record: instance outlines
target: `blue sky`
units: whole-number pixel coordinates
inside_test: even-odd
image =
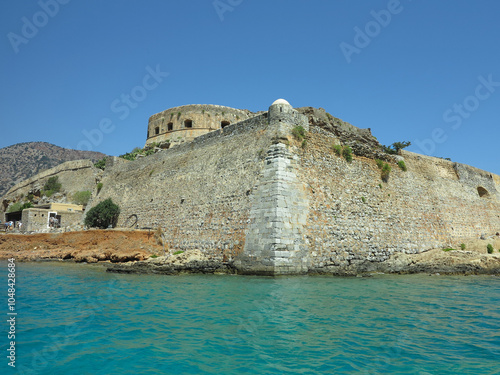
[[[390,144],[396,141],[412,141],[409,150],[444,157],[500,174],[498,141],[500,137],[500,2],[493,0],[385,0],[359,1],[337,0],[216,0],[164,1],[49,0],[33,1],[5,0],[0,3],[0,52],[1,56],[0,93],[0,147],[27,141],[46,141],[63,147],[89,149],[117,156],[145,143],[148,117],[170,107],[188,104],[217,104],[254,111],[266,110],[276,98],[286,98],[294,107],[309,106],[324,108],[333,115],[362,128],[370,128],[382,144]]]

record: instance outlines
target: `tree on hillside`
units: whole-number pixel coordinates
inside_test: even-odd
[[[382,146],[383,151],[388,154],[398,154],[399,150],[403,149],[411,145],[411,142],[409,141],[405,141],[401,142],[394,142],[391,146],[387,146],[383,145]]]

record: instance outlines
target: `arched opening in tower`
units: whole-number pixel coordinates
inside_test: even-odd
[[[193,121],[188,119],[184,121],[184,124],[185,128],[192,128],[193,126]]]
[[[230,123],[229,121],[228,121],[221,121],[221,128],[223,128],[231,124]]]

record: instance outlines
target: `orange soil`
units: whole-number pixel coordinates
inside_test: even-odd
[[[85,262],[94,263],[100,261],[122,262],[134,260],[142,260],[147,258],[152,254],[161,254],[163,248],[156,242],[153,232],[143,231],[97,230],[89,230],[89,231],[24,235],[16,234],[0,234],[0,259],[14,258],[20,261],[29,261],[47,259],[72,259],[78,262]]]

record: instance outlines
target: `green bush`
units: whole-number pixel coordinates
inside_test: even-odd
[[[463,243],[462,242],[460,246],[461,250],[465,250],[466,249],[466,245]]]
[[[492,244],[488,244],[487,246],[487,250],[488,254],[492,254],[494,250]]]
[[[84,223],[87,227],[95,227],[103,229],[111,226],[115,227],[120,213],[120,209],[118,205],[114,204],[110,197],[97,205],[91,208],[88,212],[85,218]]]
[[[307,141],[308,140],[304,139],[301,144],[301,148],[304,149],[307,147]]]
[[[28,200],[32,202],[34,198],[34,194],[30,193],[27,195]]]
[[[351,162],[353,160],[353,156],[351,147],[347,146],[335,145],[333,145],[333,150],[335,154],[339,156],[343,156],[347,162]]]
[[[101,190],[103,186],[103,184],[104,183],[100,182],[98,183],[97,184],[97,193],[98,195]]]
[[[385,153],[390,154],[398,154],[399,150],[403,149],[411,145],[411,142],[407,141],[403,141],[405,142],[395,142],[390,146],[386,146],[382,145],[382,149]]]
[[[384,165],[384,161],[379,159],[375,159],[375,161],[379,169],[382,169]]]
[[[101,159],[94,163],[94,165],[97,169],[98,168],[102,170],[105,170],[106,162],[106,158],[102,158],[104,159]]]
[[[7,213],[16,212],[24,210],[24,209],[33,207],[32,203],[30,202],[20,203],[22,202],[19,202],[15,203],[8,208]]]
[[[295,126],[292,130],[292,134],[297,140],[302,141],[305,137],[305,130],[302,126],[298,125],[300,126]]]
[[[52,194],[60,191],[62,186],[59,182],[58,180],[58,176],[53,176],[48,179],[43,188],[47,196],[51,196]]]
[[[141,148],[135,147],[131,152],[118,156],[123,159],[132,161],[136,159],[137,155],[142,153],[143,151]]]
[[[333,149],[335,154],[339,156],[343,155],[342,154],[342,146],[338,145],[333,145]]]
[[[8,208],[7,213],[15,212],[20,211],[21,211],[22,203],[20,202],[18,202],[13,204]]]
[[[384,164],[381,171],[381,176],[382,180],[386,182],[388,181],[391,170],[391,166],[387,163],[384,163]]]
[[[365,203],[366,203],[366,199],[363,195],[363,197],[361,197],[362,202]]]
[[[405,172],[407,171],[407,168],[405,162],[403,160],[399,160],[401,161],[397,161],[399,162],[397,163],[401,170]]]
[[[175,252],[174,251],[173,255],[176,255],[184,253],[184,251],[180,250]]]
[[[82,205],[86,206],[87,205],[89,201],[91,196],[91,192],[89,191],[78,191],[73,194],[73,198],[72,200],[74,204]]]
[[[442,250],[446,252],[456,250],[452,248],[446,248]]]
[[[344,146],[342,153],[343,156],[347,162],[351,162],[353,158],[352,151],[352,149],[348,146]]]

